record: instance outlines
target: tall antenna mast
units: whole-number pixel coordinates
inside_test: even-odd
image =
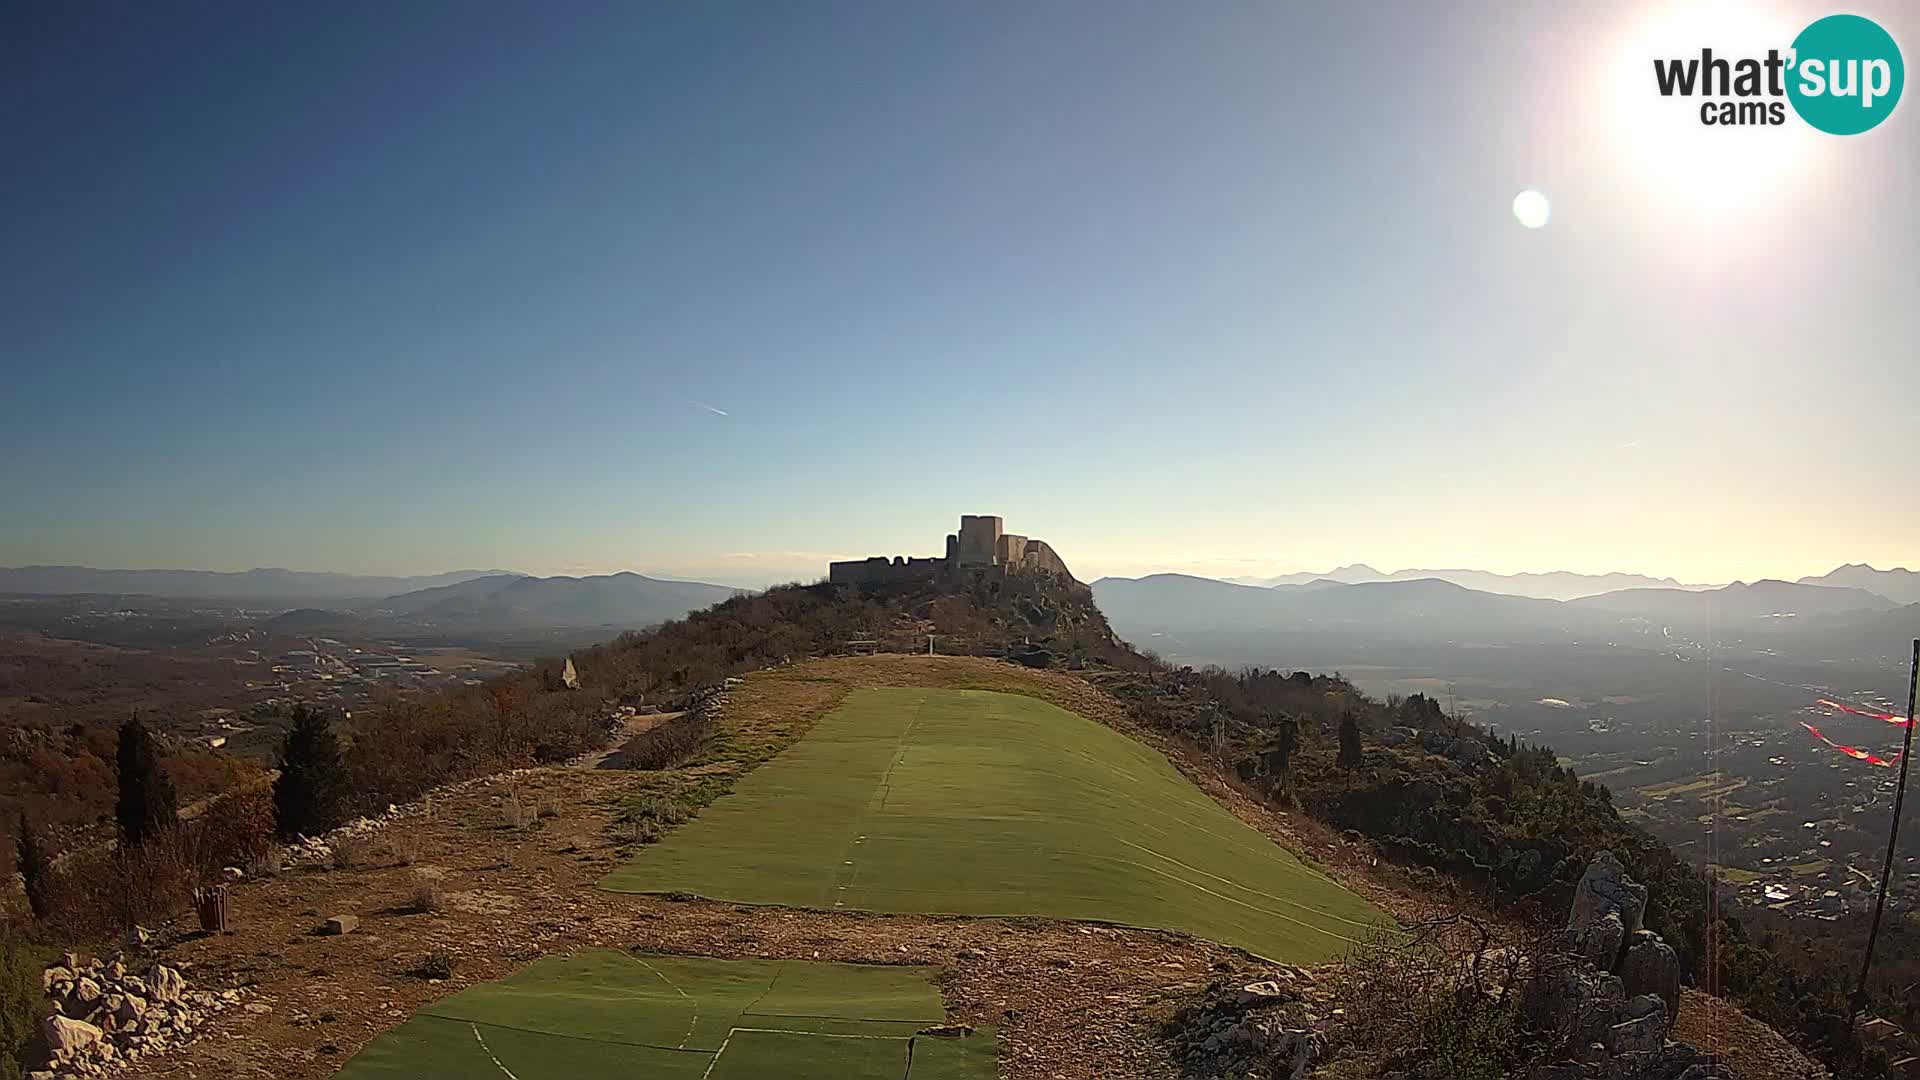
[[[1913,744],[1913,729],[1916,722],[1916,696],[1920,691],[1920,638],[1913,641],[1906,728],[1887,847],[1859,981],[1854,997],[1853,1008],[1858,1011],[1866,1007],[1868,979],[1893,867]]]

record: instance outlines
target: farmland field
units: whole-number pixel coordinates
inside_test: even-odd
[[[1341,954],[1387,919],[1382,913],[1241,822],[1189,783],[1157,752],[1092,721],[1030,697],[976,690],[861,689],[785,751],[741,780],[734,791],[602,882],[611,891],[694,894],[731,902],[864,911],[998,916],[1037,915],[1181,930],[1289,962],[1318,962]]]
[[[774,1076],[799,1080],[990,1080],[996,1075],[996,1039],[986,1031],[961,1040],[915,1034],[944,1020],[943,1004],[923,972],[910,968],[791,961],[721,960],[595,950],[568,957],[550,957],[501,982],[477,985],[434,1004],[370,1043],[337,1074],[339,1080],[414,1080],[421,1077],[510,1077],[516,1080],[583,1080],[635,1076],[658,1080],[741,1080]]]

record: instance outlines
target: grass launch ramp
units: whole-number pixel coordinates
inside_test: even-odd
[[[993,1080],[996,1074],[996,1038],[985,1030],[963,1039],[916,1035],[920,1029],[943,1023],[943,1005],[924,973],[915,969],[794,961],[719,960],[594,950],[569,957],[550,957],[501,982],[474,986],[422,1010],[399,1027],[376,1038],[337,1073],[338,1080],[607,1080],[637,1076],[655,1080]]]
[[[602,881],[610,890],[653,893],[687,892],[730,902],[866,911],[994,916],[1038,915],[1180,930],[1283,961],[1314,962],[1340,955],[1376,925],[1391,925],[1384,914],[1238,820],[1181,776],[1159,753],[1099,724],[1030,697],[976,690],[862,689],[817,723],[804,738],[741,780],[733,792]]]

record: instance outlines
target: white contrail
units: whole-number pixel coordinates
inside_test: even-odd
[[[727,417],[731,415],[726,411],[693,399],[685,399],[691,404],[697,407],[723,417]]]

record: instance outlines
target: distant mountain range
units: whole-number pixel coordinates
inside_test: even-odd
[[[1658,587],[1685,589],[1704,589],[1710,586],[1684,585],[1671,578],[1653,578],[1637,574],[1611,573],[1598,575],[1563,572],[1504,574],[1465,569],[1405,569],[1388,574],[1362,563],[1355,563],[1320,574],[1301,573],[1265,578],[1231,578],[1233,583],[1266,587],[1328,581],[1350,584],[1431,579],[1445,581],[1479,591],[1542,599],[1566,600],[1629,588]]]
[[[1324,578],[1265,587],[1164,573],[1138,579],[1104,578],[1092,583],[1097,601],[1123,636],[1251,631],[1352,632],[1409,635],[1456,641],[1542,640],[1559,636],[1601,633],[1630,619],[1689,631],[1759,632],[1786,620],[1844,616],[1872,617],[1900,606],[1867,590],[1778,581],[1739,583],[1716,589],[1632,588],[1566,601],[1496,594],[1437,579],[1344,583]]]
[[[1656,620],[1713,620],[1720,621],[1815,616],[1857,611],[1885,611],[1901,606],[1882,595],[1862,589],[1764,579],[1750,584],[1737,582],[1718,589],[1699,591],[1652,588],[1628,589],[1570,601],[1570,606]]]
[[[403,622],[495,628],[645,626],[680,617],[731,597],[742,590],[711,584],[657,579],[630,572],[586,577],[536,577],[505,570],[466,570],[414,577],[361,575],[269,569],[229,572],[155,569],[109,570],[69,566],[0,567],[0,595],[99,595],[212,601],[235,606],[290,609],[281,619],[284,628]]]
[[[1119,632],[1173,632],[1374,627],[1429,631],[1451,638],[1559,627],[1567,616],[1565,606],[1555,601],[1494,594],[1435,579],[1346,583],[1325,579],[1263,587],[1174,574],[1161,574],[1137,579],[1103,578],[1093,583],[1096,600]]]
[[[1799,583],[1862,589],[1881,595],[1900,604],[1920,603],[1920,573],[1903,567],[1881,571],[1864,564],[1848,564],[1818,577],[1802,577]]]
[[[629,572],[585,577],[490,576],[399,594],[366,606],[371,610],[411,620],[501,626],[538,624],[643,626],[669,620],[728,599],[743,590],[710,584],[656,579]]]
[[[290,603],[339,602],[372,599],[433,587],[454,585],[474,579],[518,575],[506,570],[462,570],[423,576],[372,576],[266,568],[235,572],[165,569],[99,569],[75,566],[32,566],[0,569],[0,594],[62,595],[85,594],[118,594],[250,602],[271,606]]]
[[[1101,579],[1093,584],[1100,604],[1123,634],[1244,630],[1379,630],[1452,639],[1508,639],[1596,632],[1627,618],[1692,630],[1820,620],[1827,633],[1851,633],[1844,625],[1870,618],[1893,627],[1912,621],[1896,607],[1920,603],[1920,572],[1848,564],[1820,577],[1705,587],[1631,574],[1500,574],[1470,570],[1402,570],[1388,575],[1362,563],[1321,573],[1226,581],[1176,574]],[[375,619],[467,626],[641,626],[668,620],[727,599],[741,590],[704,583],[654,579],[632,572],[584,577],[534,577],[510,571],[465,570],[415,577],[368,576],[271,568],[236,572],[155,569],[109,570],[70,566],[0,567],[0,594],[101,594],[213,600],[264,607],[327,608]]]

